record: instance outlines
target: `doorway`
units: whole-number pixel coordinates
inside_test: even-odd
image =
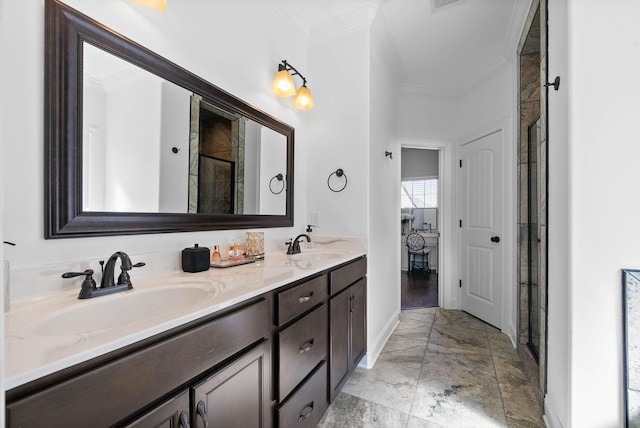
[[[438,306],[438,279],[440,228],[439,222],[440,214],[440,151],[436,149],[402,147],[401,157],[401,299],[401,310]]]

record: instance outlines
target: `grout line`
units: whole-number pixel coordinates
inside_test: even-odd
[[[500,396],[502,408],[503,415],[505,420],[506,427],[509,427],[509,423],[507,419],[506,409],[504,396],[503,389],[500,384],[498,377],[494,355],[492,345],[487,331],[487,327],[485,324],[484,328],[487,339],[488,344],[491,357],[492,364],[497,385]]]
[[[409,416],[406,423],[405,428],[408,427],[410,421],[413,413],[414,403],[415,405],[420,379],[421,379],[425,363],[425,359],[428,348],[430,338],[438,315],[439,309],[435,310],[433,319],[430,326],[429,331],[427,334],[427,338],[424,353],[422,359],[420,370],[418,376],[414,393],[409,411]]]

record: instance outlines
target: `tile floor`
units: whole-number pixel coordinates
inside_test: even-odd
[[[524,372],[524,368],[508,337],[493,327],[463,312],[431,308],[402,311],[399,324],[372,369],[357,368],[327,412],[320,423],[319,427],[435,427],[544,427],[538,402]]]

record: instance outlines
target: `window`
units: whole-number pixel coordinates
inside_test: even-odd
[[[423,179],[402,181],[401,198],[401,208],[438,208],[438,178],[433,178],[431,179]]]

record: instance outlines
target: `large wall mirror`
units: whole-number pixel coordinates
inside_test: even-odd
[[[289,227],[293,225],[293,172],[294,132],[293,128],[57,1],[48,0],[46,6],[45,131],[45,238],[54,238],[231,229],[259,227]]]

